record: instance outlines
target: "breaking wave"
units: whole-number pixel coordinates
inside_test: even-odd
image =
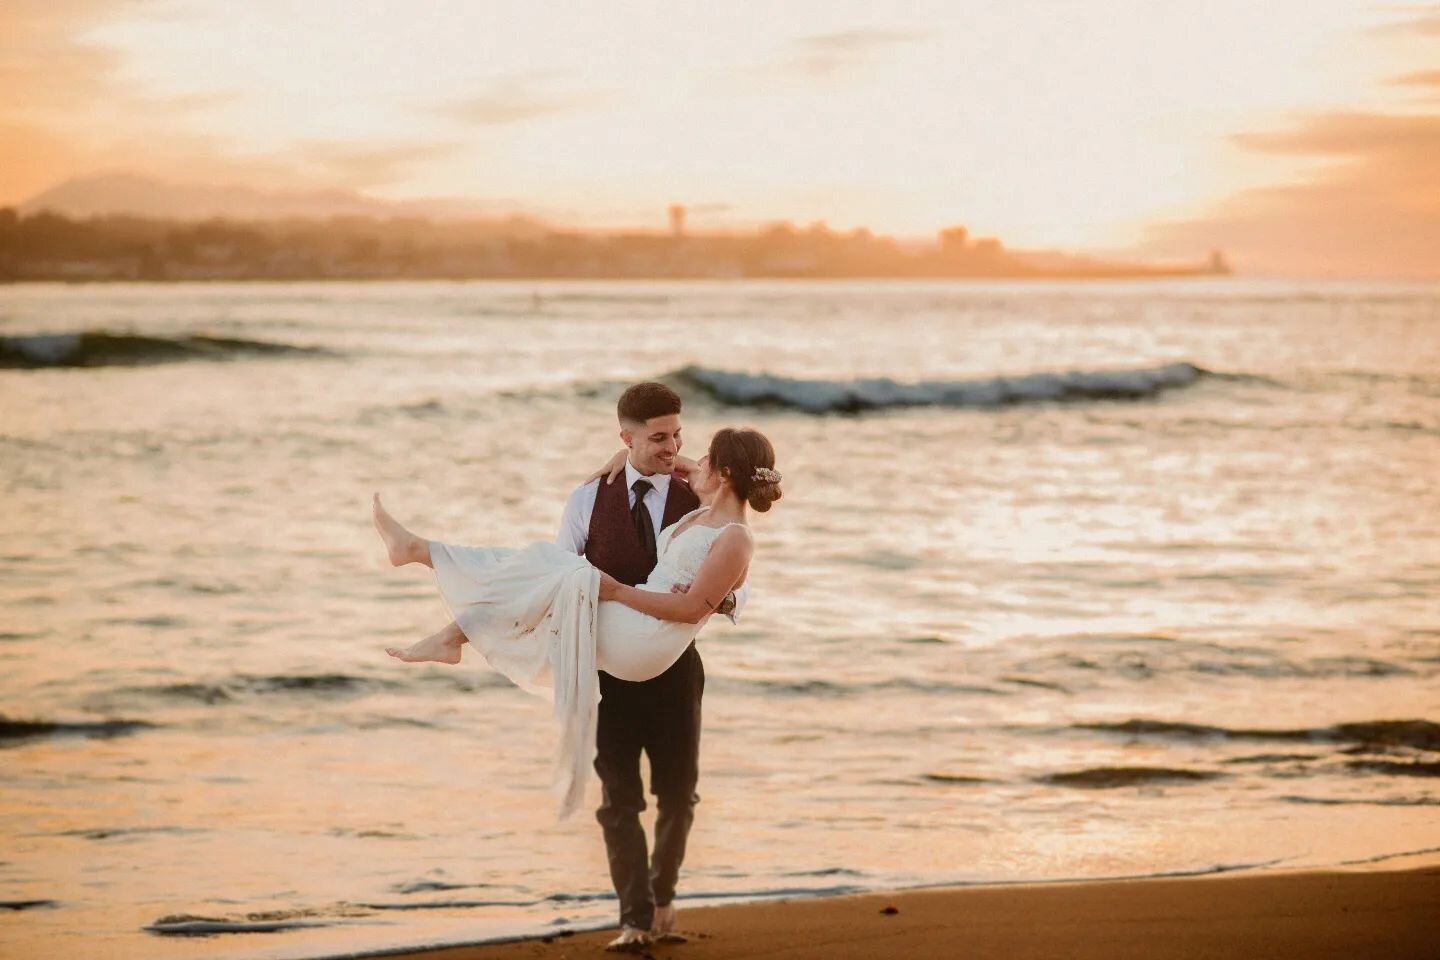
[[[44,334],[0,337],[0,368],[30,369],[145,365],[198,359],[219,360],[251,355],[319,355],[329,353],[321,349],[269,342],[207,336],[199,334],[175,337],[157,337],[101,331],[85,331],[80,333]]]
[[[967,380],[936,380],[907,383],[885,378],[846,380],[808,380],[690,366],[670,374],[667,379],[705,394],[725,405],[782,407],[809,413],[850,413],[900,407],[992,407],[1031,402],[1067,402],[1104,399],[1144,399],[1168,390],[1191,385],[1211,372],[1185,361],[1157,366],[1123,370],[1048,372]]]

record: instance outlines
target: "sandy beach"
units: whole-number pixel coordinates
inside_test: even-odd
[[[699,908],[683,912],[680,926],[688,942],[654,945],[646,952],[657,959],[718,960],[755,957],[842,960],[886,956],[1021,960],[1028,958],[1186,960],[1265,958],[1426,960],[1440,955],[1440,862],[1432,857],[1422,865],[1402,868],[1237,874],[1135,880],[949,888]],[[386,955],[434,960],[507,960],[601,956],[613,930],[559,937]]]

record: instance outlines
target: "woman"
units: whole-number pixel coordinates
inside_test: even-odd
[[[727,429],[715,433],[706,458],[677,464],[704,505],[663,531],[657,545],[658,562],[646,582],[634,587],[621,584],[580,557],[548,542],[520,549],[465,547],[421,539],[391,518],[375,495],[372,516],[394,566],[417,562],[431,567],[454,622],[406,649],[387,648],[389,655],[406,662],[458,663],[467,642],[480,651],[491,665],[527,691],[551,698],[563,731],[557,761],[557,786],[563,794],[562,817],[582,800],[584,780],[594,754],[594,727],[599,694],[597,669],[629,682],[659,677],[681,655],[725,596],[745,579],[754,548],[748,525],[748,509],[765,512],[782,494],[772,445],[759,431]]]

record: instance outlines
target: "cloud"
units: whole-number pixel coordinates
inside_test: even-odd
[[[1225,199],[1199,218],[1155,225],[1143,247],[1155,255],[1192,257],[1208,248],[1222,248],[1240,268],[1266,272],[1335,275],[1440,277],[1440,114],[1418,108],[1410,112],[1338,111],[1301,117],[1286,129],[1238,134],[1229,140],[1247,152],[1302,160],[1309,174],[1297,174],[1291,182],[1244,191]],[[1418,39],[1426,50],[1440,34],[1440,5],[1431,4],[1401,10],[1404,18],[1366,31],[1389,42]],[[1386,84],[1422,93],[1413,103],[1427,104],[1440,89],[1440,70],[1424,69],[1389,78]]]
[[[1440,70],[1430,70],[1410,73],[1392,78],[1387,82],[1391,85],[1412,88],[1422,95],[1417,99],[1422,102],[1440,100]]]
[[[1292,130],[1266,133],[1238,134],[1231,139],[1246,149],[1279,154],[1334,157],[1370,160],[1380,157],[1398,157],[1415,151],[1433,156],[1434,151],[1440,150],[1440,116],[1425,114],[1396,115],[1359,112],[1337,112],[1318,116]]]
[[[166,9],[148,0],[4,0],[0,9],[0,125],[0,204],[21,201],[58,181],[102,166],[138,162],[155,171],[189,153],[191,165],[208,165],[220,142],[188,131],[186,123],[198,113],[233,101],[238,95],[230,92],[200,92],[157,96],[124,78],[124,57],[117,51],[83,39],[92,29],[127,16],[164,14]]]
[[[464,145],[457,142],[369,145],[335,141],[310,141],[300,144],[297,153],[303,162],[315,168],[320,180],[358,188],[381,186],[402,179],[413,165],[450,155],[463,149]]]
[[[21,116],[32,119],[59,111],[82,108],[107,95],[115,81],[121,58],[115,51],[78,41],[76,34],[122,8],[117,0],[13,0],[0,5],[0,36],[7,38],[0,46],[0,113],[11,119]]]
[[[1392,78],[1389,83],[1397,85],[1418,86],[1440,86],[1440,70],[1431,70],[1412,73]]]
[[[597,93],[550,94],[540,89],[559,74],[552,72],[535,72],[502,77],[492,82],[489,89],[477,95],[441,106],[438,112],[443,116],[470,126],[498,126],[519,123],[545,116],[585,109],[604,103],[607,98]]]
[[[1221,203],[1208,217],[1154,227],[1146,247],[1153,253],[1186,257],[1208,248],[1223,248],[1242,269],[1339,275],[1440,276],[1440,114],[1405,114],[1338,112],[1310,117],[1289,130],[1237,135],[1232,141],[1250,151],[1320,160],[1324,164],[1318,172],[1299,182],[1242,192]]]
[[[1412,8],[1420,14],[1404,20],[1384,24],[1373,28],[1371,32],[1378,35],[1390,36],[1401,35],[1440,36],[1440,7],[1434,6]]]
[[[791,42],[789,54],[779,63],[774,65],[770,69],[821,80],[832,78],[871,60],[874,55],[883,50],[923,40],[922,34],[882,29],[855,29],[800,37]]]

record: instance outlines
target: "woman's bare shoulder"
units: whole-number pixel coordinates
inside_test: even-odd
[[[752,531],[746,523],[729,523],[716,539],[717,544],[726,542],[737,545],[743,545],[746,550],[753,549],[754,541]]]

